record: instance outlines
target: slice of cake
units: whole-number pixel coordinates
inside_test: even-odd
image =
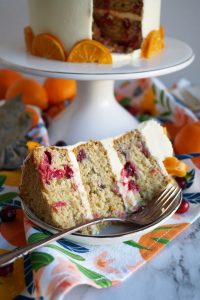
[[[25,29],[27,49],[31,52],[31,44],[37,35],[45,34],[45,41],[40,40],[39,47],[44,49],[44,44],[46,45],[52,42],[53,46],[57,45],[66,57],[66,61],[69,53],[78,42],[86,40],[95,40],[99,42],[109,49],[113,54],[128,54],[132,57],[139,56],[140,52],[135,50],[140,50],[143,42],[151,32],[158,31],[160,27],[160,22],[161,0],[111,0],[107,1],[101,0],[83,0],[79,1],[75,0],[28,0],[29,27]],[[115,61],[120,60],[123,56],[117,55],[114,56]],[[34,46],[33,54],[38,53]],[[50,58],[51,57],[44,54],[44,57]]]
[[[169,181],[169,177],[162,162],[165,158],[173,155],[173,150],[170,142],[164,132],[162,127],[155,121],[143,122],[136,130],[124,134],[113,139],[110,138],[102,141],[90,141],[67,147],[39,147],[34,149],[29,155],[24,163],[22,175],[22,180],[20,188],[20,194],[23,201],[35,214],[38,217],[47,223],[60,228],[67,228],[82,223],[87,220],[93,219],[105,216],[122,216],[137,209],[148,202],[153,201],[158,194],[165,188]]]

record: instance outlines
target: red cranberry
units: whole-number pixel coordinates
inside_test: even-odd
[[[77,156],[77,160],[80,162],[82,162],[82,160],[86,158],[86,154],[84,150],[82,149],[81,149],[78,154]]]
[[[136,183],[132,180],[131,179],[128,183],[128,191],[134,191],[139,192],[140,190],[140,189]]]
[[[127,18],[126,17],[123,21],[123,26],[127,29],[129,29],[131,27],[131,23],[129,19]]]
[[[67,178],[68,179],[72,178],[74,174],[73,170],[67,165],[64,166],[65,174]]]
[[[176,177],[176,180],[178,184],[180,187],[180,188],[185,189],[187,188],[187,181],[184,179],[186,178]]]
[[[2,209],[0,214],[2,222],[9,222],[13,221],[16,217],[16,211],[15,207],[11,206],[8,206]]]
[[[176,213],[181,214],[182,214],[188,211],[189,207],[189,202],[183,199],[180,206],[176,212]]]
[[[50,178],[49,179],[55,178],[58,179],[62,179],[63,178],[65,174],[65,170],[61,170],[57,169],[59,170],[54,170],[50,171],[51,173],[50,174]]]
[[[67,146],[67,144],[63,141],[59,141],[54,145],[60,147]]]
[[[53,204],[52,205],[52,209],[56,212],[58,212],[58,209],[66,206],[68,204],[64,201],[58,201]]]
[[[136,107],[134,106],[128,105],[124,107],[128,110],[128,112],[134,116],[135,116],[139,113],[139,109]]]
[[[51,165],[52,161],[52,156],[50,152],[49,151],[45,151],[44,153],[45,155],[45,159],[44,159],[47,164]]]
[[[131,177],[136,176],[137,176],[137,171],[135,165],[131,162],[126,162],[126,163],[122,171],[121,175],[125,177],[128,177],[133,176]]]
[[[0,267],[0,276],[5,277],[6,277],[13,273],[14,269],[14,264],[12,263],[7,265],[6,265],[2,267]]]

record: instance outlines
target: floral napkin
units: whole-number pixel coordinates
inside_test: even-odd
[[[200,172],[191,161],[194,154],[178,156],[180,159],[184,159],[190,167],[185,179],[184,199],[190,202],[190,208],[186,213],[173,215],[165,224],[146,234],[137,235],[134,239],[125,242],[112,245],[92,246],[78,244],[64,239],[51,243],[27,256],[23,259],[19,259],[14,265],[14,271],[8,275],[0,277],[0,299],[19,299],[23,300],[34,299],[64,299],[66,294],[74,287],[81,284],[86,284],[98,288],[105,288],[119,284],[154,256],[181,232],[198,218],[200,214],[200,193],[199,188]],[[141,121],[148,119],[153,115],[161,122],[170,122],[181,128],[185,123],[195,121],[196,117],[187,109],[177,104],[160,81],[145,79],[134,81],[126,82],[116,88],[116,97],[120,104],[124,106]],[[48,232],[38,228],[27,219],[23,218],[17,186],[21,175],[19,171],[8,172],[0,171],[0,206],[14,205],[17,209],[17,217],[12,223],[0,223],[0,254],[20,246],[40,240],[47,236]],[[41,123],[30,133],[37,139],[39,134],[40,139],[46,144],[48,140],[43,123]],[[195,155],[200,157],[199,153]]]

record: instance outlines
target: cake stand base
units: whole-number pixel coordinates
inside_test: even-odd
[[[121,106],[117,102],[114,96],[114,81],[108,80],[96,80],[94,81],[77,81],[78,89],[78,93],[77,97],[67,109],[60,114],[53,120],[49,129],[50,143],[53,144],[60,140],[65,141],[69,145],[82,141],[86,141],[90,139],[94,139],[98,140],[109,137],[112,137],[133,129],[137,126],[137,120]]]

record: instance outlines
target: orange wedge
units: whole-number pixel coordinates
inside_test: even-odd
[[[30,152],[35,148],[41,146],[40,144],[34,141],[29,141],[26,143],[28,150],[28,152]]]
[[[38,35],[33,39],[32,48],[32,54],[38,56],[43,57],[49,59],[64,61],[65,61],[65,53],[64,48],[61,42],[54,36],[48,33],[43,33]]]
[[[146,58],[150,58],[153,55],[157,53],[165,47],[164,36],[164,28],[161,26],[159,30],[155,30],[150,32],[144,41],[142,47],[142,57]]]
[[[169,174],[173,176],[181,177],[185,177],[187,173],[188,169],[188,166],[183,162],[174,157],[167,157],[163,162],[166,169],[168,173]]]
[[[67,60],[68,62],[81,63],[91,63],[108,64],[112,64],[112,57],[108,49],[103,45],[101,43],[94,40],[82,40],[75,45],[70,52],[68,57]]]
[[[28,26],[24,28],[24,35],[26,47],[27,50],[30,54],[32,51],[32,45],[34,38],[34,34],[31,27],[29,26]]]

